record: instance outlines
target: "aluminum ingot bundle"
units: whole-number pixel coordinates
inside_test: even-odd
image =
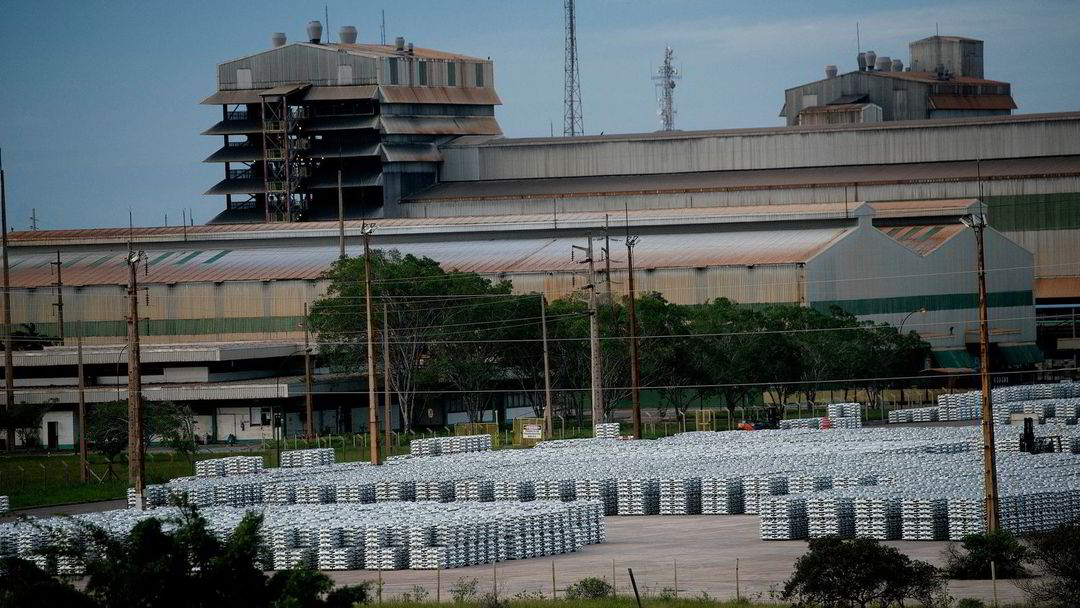
[[[315,448],[311,449],[282,451],[281,456],[281,467],[312,467],[330,465],[334,464],[336,459],[334,450],[331,448]]]
[[[618,439],[620,435],[620,423],[598,423],[594,425],[594,438],[599,439]]]

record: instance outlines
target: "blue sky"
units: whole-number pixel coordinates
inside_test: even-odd
[[[81,0],[5,0],[0,27],[0,138],[8,180],[9,224],[24,230],[35,207],[40,229],[125,226],[130,208],[138,225],[176,224],[186,207],[200,223],[223,209],[223,199],[200,194],[221,178],[221,167],[200,162],[221,144],[219,138],[198,135],[219,118],[219,109],[197,103],[215,90],[215,64],[269,47],[270,32],[285,31],[291,40],[301,40],[307,20],[322,19],[324,2],[255,0],[160,2]],[[986,77],[1010,82],[1021,112],[1078,110],[1080,78],[1075,71],[1080,2],[844,2],[832,0],[768,2],[577,0],[584,125],[587,133],[648,132],[659,127],[651,73],[670,44],[684,76],[676,92],[678,129],[778,126],[784,88],[822,77],[824,64],[836,63],[843,72],[855,68],[855,21],[860,23],[862,49],[907,60],[907,42],[933,34],[936,22],[941,32],[985,39]],[[340,24],[357,25],[360,41],[378,41],[380,8],[386,10],[388,40],[399,34],[421,46],[491,57],[496,63],[496,87],[505,104],[496,113],[506,136],[537,136],[562,131],[563,5],[560,0],[417,0],[391,2],[329,0],[329,22],[334,37]]]

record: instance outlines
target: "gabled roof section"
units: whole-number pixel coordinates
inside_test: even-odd
[[[880,231],[908,249],[921,256],[925,256],[931,253],[966,229],[965,225],[957,223],[958,224],[914,225],[905,225],[879,228]]]

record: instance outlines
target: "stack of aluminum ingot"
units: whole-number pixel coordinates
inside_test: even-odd
[[[743,478],[742,484],[744,500],[744,513],[755,514],[759,512],[759,504],[763,497],[784,495],[788,493],[787,478],[779,475],[771,476],[748,475]]]
[[[800,429],[819,429],[823,418],[815,417],[813,418],[802,418],[786,419],[780,420],[779,427],[781,430]]]
[[[311,467],[331,465],[335,463],[335,451],[331,448],[314,448],[308,449],[283,451],[281,454],[281,467]]]
[[[620,435],[620,423],[598,423],[594,425],[594,439],[618,439]]]
[[[667,478],[659,480],[659,515],[687,515],[700,514],[702,507],[702,481],[700,477],[688,477],[684,478]]]
[[[477,435],[470,435],[414,439],[410,443],[410,452],[412,456],[433,456],[482,451],[489,451],[493,448],[492,436],[488,434],[481,434]]]
[[[217,477],[254,474],[264,472],[263,459],[259,457],[238,456],[204,460],[195,462],[196,476],[201,477]]]
[[[8,512],[10,509],[10,501],[9,496],[5,495],[0,495],[0,514]]]
[[[900,499],[894,496],[882,496],[875,493],[867,493],[857,492],[853,498],[855,535],[859,537],[871,538],[881,540],[895,540],[901,538],[901,522]]]
[[[720,515],[739,514],[744,512],[742,480],[738,477],[730,478],[721,478],[707,477],[702,479],[702,513],[710,515]]]
[[[912,497],[905,497],[900,500],[901,512],[901,537],[905,540],[946,540],[948,536],[948,520],[945,500],[940,498]]]
[[[808,534],[807,513],[807,499],[802,496],[765,496],[760,502],[760,533],[762,540],[792,540],[806,538]]]
[[[659,513],[659,479],[620,479],[616,480],[617,504],[617,511],[619,515],[653,515]]]
[[[854,499],[839,492],[823,492],[808,497],[806,503],[808,522],[808,533],[810,537],[815,538],[827,536],[837,536],[845,538],[855,537],[855,518]]]

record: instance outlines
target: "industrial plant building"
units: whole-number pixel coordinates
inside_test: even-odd
[[[996,368],[1031,369],[1043,356],[1072,357],[1067,325],[1040,322],[1080,308],[1080,113],[1010,115],[1011,109],[948,114],[939,96],[1010,96],[1006,82],[966,90],[958,79],[982,79],[981,42],[951,36],[912,43],[912,71],[861,70],[821,81],[821,93],[787,94],[788,127],[513,139],[499,137],[492,61],[406,45],[361,45],[345,27],[340,43],[275,41],[273,48],[218,66],[218,90],[205,103],[222,106],[221,120],[206,133],[225,138],[223,147],[208,160],[225,163],[225,178],[209,192],[225,196],[225,209],[206,226],[23,232],[10,235],[14,322],[33,323],[40,334],[56,335],[54,276],[49,271],[59,252],[63,273],[67,337],[83,330],[88,344],[116,344],[124,336],[128,246],[148,252],[140,326],[144,341],[165,352],[207,348],[207,355],[250,340],[269,344],[239,368],[250,376],[228,376],[222,363],[190,361],[200,371],[161,371],[161,391],[179,374],[194,374],[216,398],[192,402],[213,441],[237,434],[224,418],[245,399],[259,400],[240,433],[249,433],[265,407],[302,408],[303,387],[296,389],[296,361],[278,352],[303,342],[302,310],[327,290],[326,272],[339,254],[341,233],[349,256],[362,252],[361,217],[378,224],[371,246],[431,257],[446,268],[512,281],[515,292],[566,296],[584,284],[570,250],[592,238],[638,235],[635,278],[639,292],[656,291],[677,304],[699,304],[724,296],[742,304],[789,303],[827,310],[835,305],[861,318],[917,330],[935,351],[928,369],[974,369],[977,338],[974,236],[960,218],[985,211],[991,337]],[[824,107],[846,94],[841,82],[883,84],[908,96],[907,111],[885,100],[849,100],[880,107],[880,121],[797,120],[809,108]],[[53,378],[23,388],[27,393],[53,386],[61,411],[69,411],[75,379],[69,361],[40,372],[42,359],[16,360],[16,378]],[[347,391],[316,398],[322,422],[340,430],[364,428],[366,400]],[[614,248],[611,275],[616,293],[626,288],[624,262]],[[96,370],[103,396],[124,370]],[[441,425],[456,420],[450,411],[438,411],[424,422]],[[323,369],[318,381],[364,384],[362,378],[333,378]],[[71,351],[68,345],[45,350],[57,356]]]

